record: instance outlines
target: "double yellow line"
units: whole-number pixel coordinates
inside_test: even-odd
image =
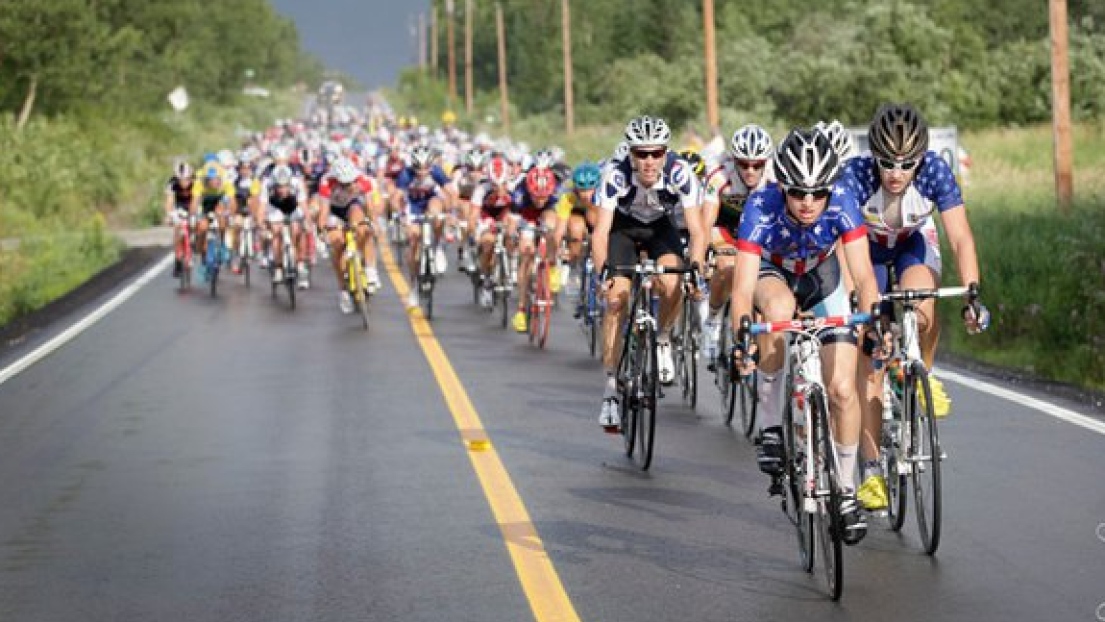
[[[578,622],[579,618],[510,477],[492,444],[473,405],[432,330],[419,309],[413,309],[409,314],[414,333],[434,373],[487,500],[500,529],[525,595],[537,622]],[[401,300],[405,304],[410,288],[395,263],[388,246],[381,244],[381,253],[389,276]]]

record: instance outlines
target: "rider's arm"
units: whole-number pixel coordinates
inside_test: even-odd
[[[860,227],[842,236],[841,240],[849,271],[859,297],[859,310],[865,312],[870,311],[879,298],[878,286],[870,258],[869,243],[867,239],[865,227]]]
[[[941,217],[949,243],[954,253],[959,272],[961,284],[966,285],[979,282],[980,277],[975,243],[964,205],[960,205],[941,212]]]
[[[595,265],[600,270],[604,268],[607,260],[608,252],[608,246],[610,231],[615,215],[615,211],[600,208],[597,221],[592,238],[592,257]]]
[[[753,299],[758,278],[761,257],[758,245],[750,244],[739,243],[731,292],[731,301],[732,305],[731,316],[734,332],[739,329],[740,318],[745,316],[752,317]]]

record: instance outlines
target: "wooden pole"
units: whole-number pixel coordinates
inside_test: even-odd
[[[496,3],[496,20],[498,47],[499,83],[501,98],[501,117],[504,133],[510,134],[509,101],[507,79],[507,69],[505,31],[502,8],[500,4]]]
[[[1049,15],[1050,21],[1053,112],[1054,158],[1056,193],[1058,206],[1061,213],[1069,214],[1073,195],[1072,150],[1070,106],[1070,88],[1068,46],[1067,0],[1050,0]]]
[[[465,9],[465,104],[467,114],[471,115],[473,108],[473,48],[472,37],[474,5],[473,0],[466,0]]]
[[[707,112],[707,119],[712,135],[719,132],[719,119],[717,85],[717,72],[716,65],[714,4],[713,0],[703,0],[704,30],[705,65]]]
[[[454,29],[455,15],[455,0],[446,0],[447,38],[448,86],[449,101],[452,106],[457,97],[456,72],[455,45]]]
[[[426,16],[424,12],[420,12],[418,18],[418,50],[419,66],[422,73],[426,73],[428,68],[427,57]]]
[[[569,136],[573,134],[574,128],[573,83],[571,48],[569,0],[562,0],[562,36],[564,71],[564,89],[566,132]]]
[[[438,75],[438,58],[439,54],[438,45],[439,33],[438,29],[437,10],[436,6],[433,6],[431,12],[430,63],[432,75],[436,78]]]

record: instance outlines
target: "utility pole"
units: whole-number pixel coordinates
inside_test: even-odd
[[[1063,0],[1050,0],[1049,8],[1050,26],[1054,152],[1055,181],[1058,206],[1061,213],[1066,214],[1070,212],[1073,193],[1072,148],[1070,106],[1070,88],[1068,46],[1067,1]]]
[[[564,89],[566,132],[569,136],[573,134],[574,128],[573,85],[570,26],[569,0],[562,0],[562,36],[564,71]]]
[[[451,106],[455,101],[457,96],[456,75],[455,48],[454,26],[455,16],[455,0],[446,0],[447,33],[448,85],[449,101]]]
[[[438,28],[437,9],[434,5],[431,10],[431,34],[430,59],[432,76],[436,79],[438,75],[438,60],[439,54],[438,45],[439,33]]]
[[[425,12],[420,12],[418,18],[418,51],[419,66],[422,73],[426,73],[427,69],[426,28]]]
[[[496,18],[498,49],[499,83],[501,98],[501,116],[504,132],[509,135],[510,129],[509,104],[507,77],[505,30],[501,4],[496,3]]]
[[[705,62],[706,95],[707,107],[707,118],[711,134],[716,134],[719,130],[719,120],[717,86],[717,75],[716,60],[714,4],[713,0],[703,0],[704,32]]]
[[[471,115],[473,108],[473,52],[472,35],[474,6],[473,0],[466,0],[465,7],[465,99],[466,113]]]

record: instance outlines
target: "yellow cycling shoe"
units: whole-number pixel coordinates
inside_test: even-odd
[[[518,310],[514,316],[512,322],[515,330],[520,333],[526,333],[528,329],[527,317],[524,311]]]
[[[948,416],[950,413],[951,400],[946,393],[943,384],[935,376],[930,373],[929,377],[929,381],[934,403],[933,405],[935,418],[941,418]],[[919,392],[919,398],[922,408],[926,406],[923,392]]]
[[[885,478],[880,475],[873,475],[866,478],[858,490],[856,496],[858,500],[864,508],[869,511],[873,511],[886,509],[889,503],[887,486]]]

